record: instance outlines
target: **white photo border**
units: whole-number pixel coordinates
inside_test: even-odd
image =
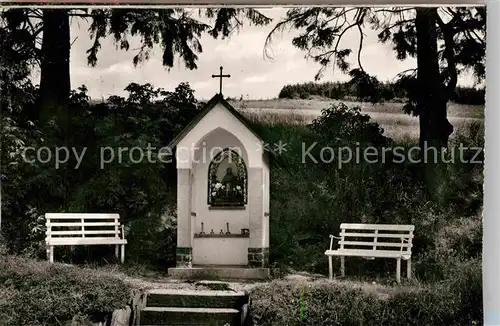
[[[484,326],[500,326],[500,174],[499,170],[500,164],[500,48],[500,0],[442,0],[438,2],[431,0],[398,0],[393,2],[385,0],[351,0],[333,1],[267,0],[232,0],[228,2],[217,0],[178,0],[174,1],[156,0],[126,0],[122,1],[114,0],[75,1],[67,0],[22,0],[12,1],[0,0],[3,8],[44,6],[57,7],[97,7],[101,6],[149,8],[169,6],[191,6],[195,7],[204,6],[218,7],[223,6],[244,6],[271,7],[282,6],[286,7],[299,6],[388,6],[400,5],[425,6],[468,5],[487,5],[486,95],[485,114],[485,139],[483,229],[483,301]]]
[[[483,304],[484,324],[489,326],[500,325],[500,197],[500,175],[498,168],[500,164],[500,112],[498,108],[500,104],[500,68],[499,64],[500,52],[500,0],[488,0],[487,5],[486,82],[485,129],[485,137],[484,184],[483,229]]]

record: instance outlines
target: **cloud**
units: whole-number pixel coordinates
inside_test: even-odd
[[[267,76],[265,75],[259,75],[257,76],[251,76],[244,79],[244,83],[261,83],[266,81],[267,80]]]

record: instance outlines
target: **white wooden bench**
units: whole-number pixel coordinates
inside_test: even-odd
[[[408,225],[370,224],[352,224],[344,223],[340,225],[341,232],[339,237],[330,235],[330,248],[324,252],[328,256],[329,262],[329,278],[333,279],[333,273],[332,256],[340,256],[341,266],[341,275],[345,277],[345,256],[351,256],[362,257],[367,259],[384,258],[393,258],[397,260],[396,271],[397,282],[400,283],[401,260],[407,260],[407,278],[411,279],[411,253],[414,225]],[[339,239],[339,249],[333,250],[333,239]]]
[[[125,245],[128,241],[125,239],[123,225],[120,225],[119,218],[119,214],[71,213],[45,213],[46,223],[46,236],[47,258],[52,264],[54,260],[54,246],[61,246],[84,245],[115,245],[115,256],[119,259],[119,250],[121,246],[120,259],[123,264],[125,256]]]

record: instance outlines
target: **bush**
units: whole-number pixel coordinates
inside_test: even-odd
[[[389,141],[383,134],[383,130],[378,123],[373,121],[369,115],[363,114],[360,107],[350,107],[343,103],[333,104],[328,108],[322,110],[322,115],[314,120],[310,127],[314,132],[326,141],[331,143],[336,140],[346,143],[352,146],[357,142],[378,146],[384,145]]]
[[[131,289],[122,280],[88,268],[78,268],[43,262],[32,261],[10,256],[0,256],[0,293],[0,319],[3,325],[56,325],[69,320],[76,316],[91,319],[100,318],[116,309],[123,308],[128,302]]]
[[[157,270],[161,270],[166,272],[167,268],[175,266],[176,258],[175,259],[176,237],[176,217],[175,204],[168,211],[158,216],[151,216],[148,218],[138,219],[130,224],[130,228],[127,235],[128,245],[128,258],[126,265],[142,265]]]
[[[467,269],[470,261],[476,259],[480,259],[482,248],[482,219],[480,215],[473,217],[463,217],[459,219],[445,219],[443,218],[432,226],[425,223],[420,223],[421,234],[428,234],[423,242],[426,244],[424,250],[420,250],[416,253],[413,266],[415,273],[419,278],[428,282],[437,282],[449,279],[459,272],[463,268]]]
[[[310,94],[306,92],[302,92],[299,94],[299,98],[302,99],[309,99],[310,95]]]
[[[448,325],[478,325],[482,323],[482,296],[481,261],[478,259],[471,262],[467,267],[458,272],[448,282],[426,286],[408,286],[404,288],[373,285],[355,285],[349,282],[340,283],[324,281],[304,282],[276,281],[255,287],[251,292],[252,304],[252,317],[255,325],[312,325],[316,326],[327,325],[376,325],[385,326],[418,325],[435,326]],[[302,305],[302,318],[299,317]]]
[[[474,105],[485,105],[485,88],[478,89],[471,87],[457,87],[451,100],[456,103]]]

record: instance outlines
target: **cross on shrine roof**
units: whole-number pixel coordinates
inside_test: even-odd
[[[220,80],[220,89],[219,94],[223,95],[222,94],[222,79],[224,78],[228,78],[232,77],[228,74],[225,75],[221,72],[223,72],[223,68],[221,65],[220,70],[220,74],[218,75],[212,75],[212,78],[219,78]]]

